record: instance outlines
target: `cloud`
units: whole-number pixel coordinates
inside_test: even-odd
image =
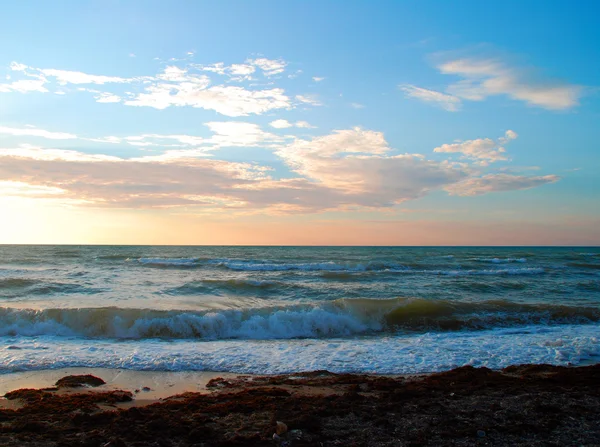
[[[465,164],[434,161],[418,154],[399,154],[389,146],[382,133],[358,128],[338,130],[326,135],[303,139],[280,136],[264,131],[257,124],[235,121],[213,121],[205,124],[214,134],[210,137],[176,134],[171,135],[147,134],[122,138],[113,136],[87,140],[110,143],[125,142],[132,144],[162,146],[164,151],[157,155],[129,158],[25,145],[14,148],[0,149],[0,181],[22,185],[12,189],[36,191],[54,191],[64,203],[127,208],[191,207],[195,210],[225,211],[272,214],[310,213],[334,210],[382,209],[425,196],[430,192],[441,189],[455,195],[475,195],[498,191],[529,188],[558,180],[557,176],[528,177],[504,174],[494,174],[473,178],[473,171]],[[207,158],[207,153],[215,148],[228,146],[270,148],[293,171],[289,177],[275,179],[270,175],[271,167],[252,163],[243,163]],[[36,128],[26,128],[29,133]]]
[[[270,148],[275,147],[284,141],[283,137],[264,131],[257,124],[237,121],[216,121],[204,123],[214,135],[207,138],[199,136],[180,134],[165,135],[157,134],[146,134],[125,137],[124,140],[130,145],[143,147],[148,146],[167,148],[172,147],[184,148],[180,150],[168,150],[167,158],[176,158],[206,156],[208,152],[223,147],[261,147]]]
[[[349,202],[363,206],[389,206],[420,197],[432,190],[463,180],[467,175],[466,171],[454,167],[449,164],[425,160],[423,156],[416,154],[390,155],[391,149],[380,132],[354,128],[346,130],[339,130],[329,135],[306,140],[298,140],[276,152],[294,171],[320,185],[346,195]]]
[[[25,93],[32,92],[38,92],[45,93],[49,91],[43,86],[48,82],[43,79],[38,79],[36,80],[20,80],[7,84],[0,84],[0,92],[4,93],[13,92]]]
[[[317,128],[306,121],[297,121],[295,124],[296,127],[301,128]]]
[[[350,106],[355,109],[361,109],[365,107],[363,104],[357,103],[351,103]]]
[[[247,62],[261,69],[264,75],[268,77],[278,74],[283,73],[287,64],[284,60],[280,59],[273,60],[265,58],[258,58],[256,59],[249,59]]]
[[[279,129],[293,127],[293,124],[288,121],[284,119],[279,119],[269,123],[270,126]]]
[[[110,83],[125,83],[132,82],[133,78],[125,78],[113,76],[92,75],[81,72],[55,69],[38,69],[39,72],[48,77],[54,77],[60,85],[73,84],[96,84],[100,85]]]
[[[110,93],[103,92],[105,93],[101,93],[97,96],[95,98],[98,103],[117,103],[121,102],[121,98],[117,95]]]
[[[278,129],[291,128],[289,127],[308,128],[315,128],[315,126],[313,126],[309,123],[306,121],[298,121],[294,123],[292,123],[286,120],[282,119],[278,119],[269,123],[270,126]]]
[[[554,183],[560,180],[560,177],[555,175],[535,176],[524,176],[505,174],[489,174],[479,178],[471,178],[459,183],[444,188],[452,195],[465,196],[473,196],[485,194],[493,192],[501,192],[528,189],[549,183]]]
[[[302,103],[303,103],[315,106],[321,106],[322,104],[315,95],[296,95],[296,99]]]
[[[462,153],[464,158],[474,159],[486,162],[493,162],[503,160],[507,160],[506,151],[503,145],[507,144],[508,142],[517,138],[517,133],[511,130],[507,130],[504,136],[497,140],[493,140],[489,138],[470,140],[449,144],[444,144],[434,149],[435,153]]]
[[[29,136],[40,137],[48,139],[57,140],[65,140],[74,139],[78,138],[77,135],[68,133],[60,132],[54,132],[41,129],[31,126],[20,128],[0,126],[0,134],[10,135],[17,136]]]
[[[312,78],[314,82],[320,82],[326,79],[325,77],[315,77],[317,76],[313,77]]]
[[[490,96],[499,95],[506,95],[513,99],[523,101],[530,105],[552,110],[568,109],[578,105],[578,101],[582,94],[583,87],[560,81],[541,79],[530,71],[509,66],[497,59],[483,59],[465,58],[444,62],[438,66],[441,73],[460,76],[464,79],[450,85],[447,90],[451,94],[460,98],[473,101],[480,101]]]
[[[224,115],[233,117],[264,113],[274,109],[291,108],[291,104],[283,89],[276,88],[265,90],[250,90],[237,86],[210,86],[210,80],[207,76],[190,74],[185,70],[174,67],[167,67],[162,75],[158,76],[159,80],[145,87],[144,92],[137,94],[134,98],[124,101],[125,105],[141,107],[150,107],[158,109],[163,109],[173,106],[187,106],[212,110]]]
[[[127,92],[124,100],[122,94],[80,87],[77,89],[94,93],[97,103],[114,103],[121,102],[126,106],[148,107],[163,109],[173,106],[178,107],[186,106],[215,111],[224,115],[234,117],[265,113],[272,110],[293,108],[292,104],[282,88],[256,89],[227,85],[213,85],[211,80],[205,73],[192,73],[192,69],[229,76],[229,81],[239,81],[250,80],[253,73],[258,69],[267,77],[282,73],[288,63],[279,59],[258,58],[249,60],[242,64],[234,64],[227,66],[223,63],[208,65],[189,64],[185,67],[169,65],[160,73],[154,76],[142,76],[130,78],[89,74],[84,72],[55,69],[41,69],[14,62],[9,66],[13,70],[30,79],[17,80],[11,83],[0,84],[0,92],[48,92],[47,84],[64,85],[89,85],[128,84],[139,89]]]
[[[251,147],[255,146],[268,147],[273,147],[284,140],[276,135],[262,130],[258,125],[252,123],[233,121],[227,122],[210,122],[206,123],[210,130],[215,133],[207,142],[218,147]]]
[[[431,90],[425,89],[413,85],[405,84],[398,87],[407,95],[405,96],[417,99],[425,102],[432,103],[447,111],[454,112],[458,111],[461,106],[461,101],[458,97]]]

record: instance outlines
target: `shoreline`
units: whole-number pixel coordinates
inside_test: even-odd
[[[11,381],[0,381],[5,389],[13,385],[39,384],[37,389],[22,389],[2,401],[12,404],[0,409],[0,444],[8,446],[170,446],[229,445],[254,446],[365,445],[369,446],[424,445],[600,445],[600,363],[590,366],[519,365],[496,370],[466,366],[439,373],[410,376],[393,376],[354,374],[337,374],[321,371],[267,376],[214,373],[163,373],[81,368],[45,371],[22,373]],[[108,383],[96,388],[43,389],[56,377],[63,377],[67,371],[71,375],[96,373]],[[149,382],[151,390],[141,391]],[[169,390],[177,395],[165,396]]]

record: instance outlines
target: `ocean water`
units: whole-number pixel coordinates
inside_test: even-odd
[[[396,247],[194,247],[130,246],[0,246],[0,373],[68,367],[98,367],[174,371],[188,370],[245,373],[278,373],[322,369],[333,371],[395,374],[440,371],[467,364],[497,368],[519,363],[581,364],[600,360],[600,248]]]

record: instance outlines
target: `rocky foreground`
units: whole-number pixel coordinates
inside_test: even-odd
[[[80,385],[93,386],[103,383],[92,376],[72,376],[60,380],[55,388],[39,390],[24,389],[8,393],[5,397],[19,404],[18,408],[0,410],[0,446],[82,446],[97,447],[154,446],[421,446],[466,445],[497,446],[582,446],[600,445],[600,365],[572,368],[543,365],[521,365],[495,371],[484,368],[464,367],[429,376],[396,378],[316,372],[277,376],[241,377],[233,380],[215,379],[209,383],[210,394],[187,393],[144,406],[123,407],[136,397],[130,391],[106,391],[76,388],[81,391],[63,391]]]

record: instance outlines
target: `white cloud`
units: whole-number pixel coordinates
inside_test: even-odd
[[[355,109],[361,109],[365,107],[363,104],[357,103],[351,103],[350,106]]]
[[[108,83],[127,83],[133,81],[131,79],[113,76],[92,75],[81,72],[55,69],[40,69],[39,72],[46,76],[55,78],[60,85],[73,84],[98,84],[100,85]]]
[[[296,99],[302,103],[309,104],[309,105],[318,106],[322,105],[322,104],[315,95],[296,95]]]
[[[47,82],[41,78],[37,80],[21,80],[15,81],[9,84],[0,84],[0,92],[17,92],[21,93],[34,92],[40,92],[44,93],[49,91],[44,86]]]
[[[245,76],[250,75],[256,71],[255,67],[251,65],[245,64],[232,64],[229,68],[230,71],[232,75],[237,76]]]
[[[522,176],[506,174],[489,174],[479,178],[470,178],[462,182],[444,188],[452,195],[467,196],[474,196],[494,192],[501,192],[528,189],[549,183],[558,182],[561,178],[555,175],[535,176]]]
[[[23,72],[27,70],[29,68],[27,65],[13,61],[9,64],[9,68],[13,71],[19,71]]]
[[[314,82],[320,82],[326,79],[325,77],[316,77],[316,76],[312,78]]]
[[[121,102],[121,97],[118,96],[111,93],[108,93],[104,92],[106,93],[101,93],[97,96],[95,98],[98,103],[116,103]]]
[[[471,59],[467,58],[454,60],[442,63],[438,67],[442,73],[462,76],[464,79],[449,86],[448,92],[458,97],[469,100],[478,101],[494,95],[506,95],[516,100],[520,100],[532,105],[553,110],[567,109],[576,106],[582,94],[582,87],[559,81],[544,80],[532,75],[531,71],[511,67],[496,59]]]
[[[218,147],[249,147],[256,146],[271,147],[275,144],[282,142],[282,138],[274,134],[264,131],[256,124],[244,122],[231,121],[229,122],[210,122],[206,123],[210,130],[216,134],[207,141],[212,144]]]
[[[289,127],[306,128],[317,128],[309,123],[310,122],[304,121],[298,121],[294,123],[292,123],[284,119],[279,119],[269,123],[270,126],[278,129],[291,128]]]
[[[278,74],[283,73],[287,64],[284,60],[280,59],[273,60],[265,58],[259,58],[255,59],[250,59],[246,62],[257,67],[262,70],[264,75],[268,77]]]
[[[435,153],[461,153],[466,158],[474,159],[483,161],[492,162],[503,160],[507,160],[506,151],[503,145],[517,138],[517,133],[511,130],[507,130],[504,136],[495,141],[489,138],[471,140],[463,141],[451,144],[444,144],[434,149]]]
[[[293,124],[288,121],[284,119],[279,119],[273,121],[269,123],[270,126],[278,129],[287,128],[293,127]]]
[[[167,135],[155,134],[147,134],[125,137],[125,141],[130,145],[143,147],[147,146],[167,148],[172,147],[184,148],[182,150],[168,150],[168,158],[179,158],[186,157],[207,156],[207,153],[221,147],[260,147],[272,148],[284,141],[282,137],[262,130],[259,126],[253,123],[234,121],[227,121],[223,122],[209,122],[204,124],[214,133],[211,137],[206,137],[180,134]]]
[[[192,72],[198,70],[228,76],[229,82],[251,80],[252,74],[259,70],[267,77],[282,73],[288,63],[279,59],[256,58],[248,60],[244,63],[227,66],[223,63],[208,65],[189,64],[184,67],[169,65],[160,73],[154,76],[142,76],[130,78],[89,74],[84,72],[55,69],[38,69],[14,61],[10,67],[15,72],[20,72],[22,76],[36,79],[23,79],[8,83],[0,84],[0,92],[48,92],[47,84],[69,85],[82,85],[129,84],[139,89],[127,92],[125,96],[108,91],[80,87],[76,89],[93,93],[97,103],[114,103],[121,102],[125,105],[160,109],[185,106],[215,111],[224,115],[234,117],[265,113],[272,110],[293,108],[292,102],[281,88],[251,88],[227,85],[213,85],[210,78],[205,74]]]
[[[461,105],[461,101],[458,97],[431,90],[426,89],[411,85],[406,84],[399,87],[408,97],[418,99],[425,102],[432,103],[445,110],[452,112],[458,111]]]
[[[297,121],[295,124],[296,127],[301,128],[316,128],[316,126],[311,125],[309,122],[305,121]]]
[[[0,134],[3,134],[17,136],[29,136],[40,137],[48,139],[59,140],[63,140],[74,139],[78,138],[77,135],[61,132],[54,132],[36,128],[31,126],[20,128],[0,126]]]
[[[122,139],[118,137],[114,136],[105,136],[107,137],[89,138],[83,138],[88,141],[99,142],[104,143],[117,144],[122,142]]]
[[[152,83],[145,88],[144,92],[124,102],[125,105],[143,107],[152,107],[158,109],[163,109],[173,106],[187,106],[212,110],[227,116],[237,117],[252,114],[261,114],[271,110],[291,107],[291,104],[283,89],[276,88],[267,90],[248,90],[242,87],[234,86],[210,86],[210,79],[204,75],[191,75],[185,70],[174,67],[167,67],[164,73],[158,76],[160,80]]]

